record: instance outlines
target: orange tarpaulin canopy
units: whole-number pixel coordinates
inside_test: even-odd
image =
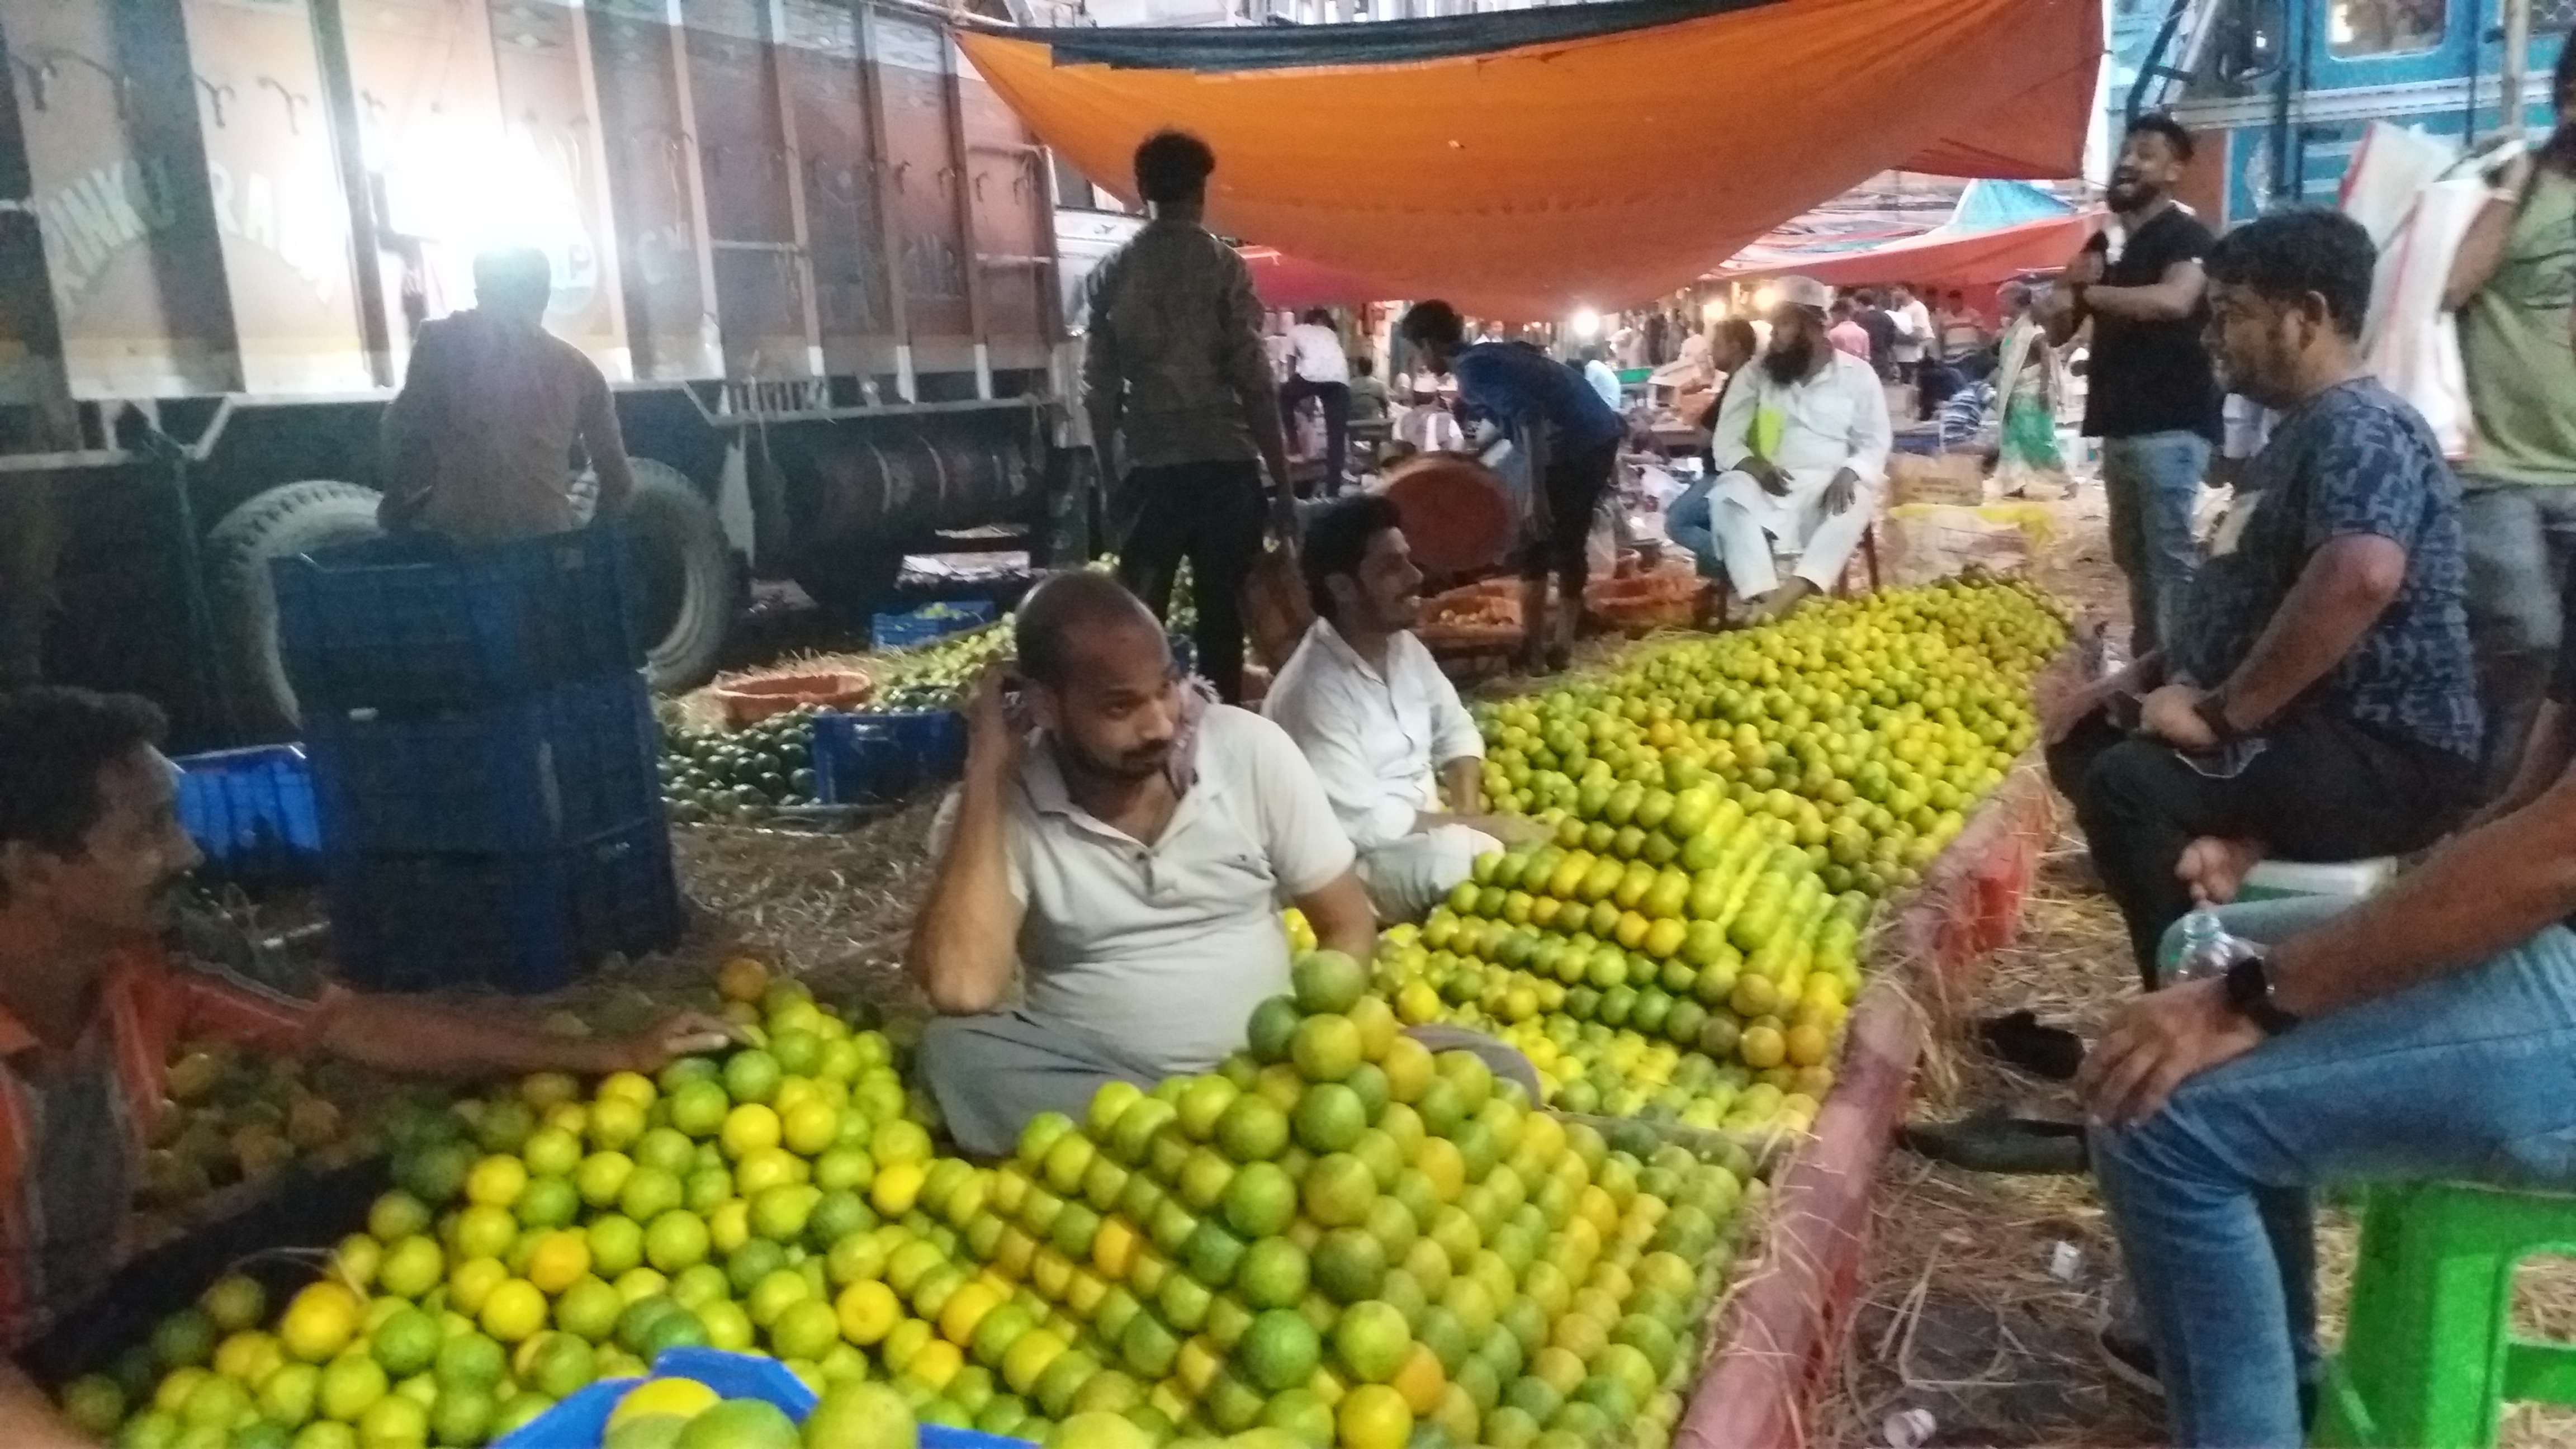
[[[1104,186],[1127,187],[1133,146],[1164,126],[1195,131],[1217,150],[1210,222],[1221,231],[1368,282],[1378,297],[1445,296],[1472,314],[1533,321],[1638,302],[1689,283],[1777,224],[1888,168],[2046,179],[2078,173],[2104,36],[2096,0],[1619,0],[1613,3],[1415,21],[1202,30],[962,31],[961,41],[979,71],[1045,141]]]

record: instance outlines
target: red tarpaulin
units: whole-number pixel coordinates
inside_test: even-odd
[[[1906,281],[1927,288],[1971,290],[1989,288],[2028,272],[2060,267],[2080,248],[2101,220],[2097,212],[2029,222],[1980,232],[1958,233],[1942,228],[1908,238],[1832,252],[1802,253],[1792,249],[1752,248],[1713,275],[1722,281],[1799,274],[1842,288]]]
[[[2036,179],[2078,173],[2104,35],[2095,0],[1621,0],[1611,3],[1417,21],[1200,30],[963,30],[960,40],[979,71],[1046,142],[1103,185],[1126,187],[1134,145],[1164,126],[1197,132],[1218,152],[1210,221],[1223,232],[1363,281],[1370,297],[1447,297],[1475,315],[1534,320],[1634,303],[1687,284],[1778,224],[1888,168],[1933,169]]]

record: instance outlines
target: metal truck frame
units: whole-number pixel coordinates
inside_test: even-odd
[[[2199,138],[2201,151],[2182,198],[2219,228],[2289,205],[2334,205],[2354,149],[2367,123],[2382,119],[2448,137],[2485,137],[2511,126],[2504,104],[2508,76],[2519,78],[2520,120],[2545,134],[2554,108],[2547,82],[2576,7],[2576,0],[2172,0],[2150,44],[2124,108],[2129,114],[2164,109]],[[2519,65],[2511,63],[2507,31],[2519,25],[2526,39]]]
[[[162,697],[196,739],[291,733],[294,703],[278,665],[267,559],[373,534],[378,424],[422,319],[470,305],[470,257],[498,241],[534,242],[555,261],[550,325],[609,375],[638,481],[634,520],[651,583],[649,672],[666,689],[707,678],[752,577],[792,577],[827,604],[862,605],[890,585],[903,555],[941,530],[998,524],[1025,531],[1041,554],[1087,490],[1068,385],[1047,156],[955,47],[939,12],[902,0],[0,0],[0,38],[13,104],[0,109],[0,621],[49,618],[48,674]]]

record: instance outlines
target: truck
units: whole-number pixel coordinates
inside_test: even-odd
[[[2162,109],[2193,133],[2200,149],[2180,198],[2218,228],[2291,205],[2333,205],[2364,128],[2377,119],[2428,133],[2474,143],[2508,129],[2507,85],[2519,92],[2519,121],[2545,136],[2554,107],[2548,80],[2576,11],[2576,0],[2170,0],[2150,30],[2135,13],[2115,14],[2115,31],[2145,36],[2123,109],[2130,115]],[[2123,13],[2143,9],[2143,0],[2120,0]],[[2508,34],[2527,36],[2515,58]]]
[[[823,604],[863,609],[891,585],[907,552],[964,530],[1026,541],[1036,555],[1077,548],[1089,474],[1065,352],[1049,157],[961,54],[943,12],[904,0],[0,0],[10,105],[0,107],[0,607],[39,620],[48,677],[161,697],[195,739],[290,735],[297,710],[279,660],[269,560],[374,536],[379,425],[423,320],[469,305],[472,256],[495,244],[542,247],[556,281],[547,327],[589,355],[610,380],[637,483],[629,522],[644,580],[647,672],[665,690],[707,679],[754,579],[792,579]]]

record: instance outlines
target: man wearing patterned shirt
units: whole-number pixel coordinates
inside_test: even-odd
[[[2281,414],[2267,444],[2248,463],[2234,509],[2183,599],[2168,651],[2144,657],[2121,675],[2053,702],[2048,712],[2051,774],[2073,800],[2106,888],[2122,908],[2142,976],[2153,986],[2158,938],[2199,899],[2226,901],[2262,854],[2326,862],[2399,854],[2431,844],[2469,809],[2481,726],[2466,621],[2458,487],[2424,421],[2363,371],[2357,337],[2369,298],[2374,254],[2359,225],[2332,212],[2300,211],[2263,219],[2231,233],[2210,256],[2214,312],[2209,334],[2233,390]]]
[[[164,1070],[177,1040],[208,1037],[271,1053],[325,1052],[389,1072],[460,1079],[542,1072],[655,1071],[679,1053],[722,1045],[729,1029],[695,1013],[679,1013],[638,1036],[576,1040],[544,1035],[489,1015],[328,988],[306,994],[282,990],[163,944],[176,888],[200,857],[176,816],[175,769],[158,751],[162,718],[144,699],[34,687],[0,697],[0,1355],[0,1446],[51,1449],[91,1443],[63,1422],[16,1359],[94,1302],[104,1303],[127,1236],[128,1210],[165,1096]]]

